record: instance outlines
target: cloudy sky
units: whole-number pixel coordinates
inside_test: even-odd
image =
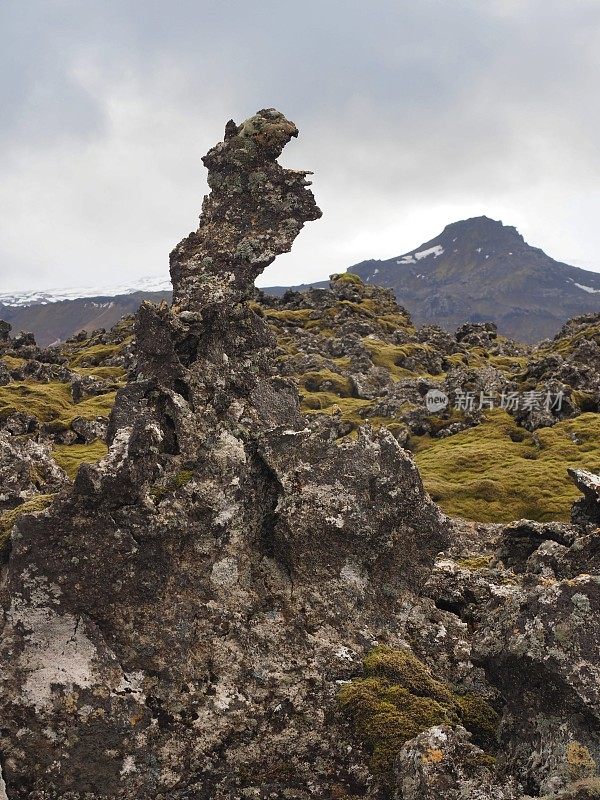
[[[368,257],[385,258],[400,254],[435,236],[447,222],[483,213],[518,227],[528,240],[559,259],[600,270],[600,135],[600,2],[594,0],[273,0],[4,0],[0,7],[0,86],[3,112],[0,118],[0,290],[105,285],[147,275],[166,275],[169,249],[195,226],[206,184],[201,157],[222,135],[225,122],[232,117],[239,122],[262,107],[278,107],[300,127],[300,138],[285,149],[283,164],[314,170],[314,192],[325,216],[304,229],[291,254],[280,257],[259,283],[290,283],[318,279]]]

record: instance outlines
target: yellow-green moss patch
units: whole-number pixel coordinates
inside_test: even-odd
[[[184,486],[192,480],[194,476],[193,470],[186,469],[182,469],[152,486],[149,492],[150,496],[155,500],[159,502],[167,495],[172,493]]]
[[[400,366],[406,357],[406,350],[401,346],[386,343],[378,339],[366,337],[361,341],[369,352],[372,360],[375,365],[387,369],[392,377],[397,379],[407,377],[414,376],[414,373]]]
[[[67,429],[75,417],[90,419],[100,416],[108,416],[114,404],[116,394],[114,391],[88,398],[77,404],[73,402],[70,386],[65,383],[12,382],[0,388],[0,419],[5,418],[15,411],[21,412],[34,416],[41,422],[52,425],[58,430]]]
[[[9,543],[11,531],[18,518],[22,515],[28,513],[32,513],[43,510],[49,506],[54,498],[54,494],[41,494],[32,498],[15,508],[0,514],[0,556],[5,553]]]
[[[102,459],[108,451],[107,445],[103,441],[97,440],[89,444],[57,445],[53,446],[53,457],[56,462],[67,474],[73,481],[81,464],[84,463],[94,463]]]
[[[299,382],[300,386],[310,393],[319,392],[326,392],[333,393],[341,397],[351,397],[352,387],[349,378],[329,370],[321,370],[319,371],[309,371],[303,374],[299,378]]]
[[[447,514],[481,522],[506,522],[523,517],[541,521],[568,520],[572,503],[581,495],[567,476],[567,466],[581,466],[596,472],[600,469],[600,415],[589,413],[531,433],[517,426],[512,417],[497,409],[486,413],[486,420],[476,427],[447,438],[412,437],[411,444],[427,490]]]
[[[357,733],[372,751],[372,768],[374,772],[389,777],[395,760],[402,746],[409,740],[430,727],[441,724],[462,724],[473,733],[474,739],[480,746],[493,747],[499,716],[484,698],[474,694],[460,695],[448,685],[432,676],[431,671],[408,650],[396,650],[382,646],[374,649],[364,660],[364,677],[355,679],[341,688],[338,694],[339,705],[352,719]]]
[[[27,363],[25,359],[8,355],[3,355],[1,359],[5,364],[9,370],[14,370],[19,369]]]
[[[363,285],[362,279],[358,275],[351,273],[347,272],[336,274],[331,276],[333,281],[337,283],[359,285]]]
[[[468,556],[457,561],[457,564],[461,567],[473,571],[488,568],[492,557],[484,555],[475,555],[473,556]]]
[[[101,365],[102,362],[116,355],[121,351],[123,344],[100,344],[84,346],[78,353],[73,356],[70,362],[70,367],[91,367]]]

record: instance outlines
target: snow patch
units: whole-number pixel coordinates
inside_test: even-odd
[[[432,255],[436,258],[440,256],[444,253],[444,248],[440,245],[436,245],[425,250],[408,254],[404,256],[395,263],[400,264],[414,264],[421,260],[429,257]]]
[[[588,293],[600,293],[600,289],[595,289],[595,288],[580,284],[576,282],[573,284],[582,290]]]
[[[437,245],[426,250],[415,253],[415,259],[420,260],[426,258],[433,254],[435,258],[440,256],[444,253],[444,249],[441,245]]]
[[[62,289],[30,290],[0,293],[0,304],[13,307],[19,307],[37,305],[44,305],[69,300],[103,297],[109,298],[115,296],[132,294],[136,292],[154,292],[171,291],[171,282],[169,278],[164,276],[150,276],[137,279],[125,284],[103,285],[92,287],[81,287]],[[112,302],[97,304],[100,308],[111,308]]]

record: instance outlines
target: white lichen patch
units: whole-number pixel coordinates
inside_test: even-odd
[[[368,581],[366,577],[362,575],[358,566],[349,562],[347,562],[342,568],[340,572],[340,577],[343,582],[357,589],[364,589],[368,586]]]
[[[95,645],[88,639],[78,618],[71,614],[60,614],[51,607],[51,602],[60,592],[59,587],[45,586],[41,581],[33,580],[31,587],[30,601],[26,601],[20,594],[14,597],[7,616],[13,625],[25,631],[23,638],[23,649],[19,656],[19,666],[25,675],[22,690],[24,702],[40,711],[52,704],[53,687],[58,686],[70,689],[90,687],[93,683],[93,662],[97,653]]]
[[[5,783],[3,779],[1,766],[0,768],[0,800],[8,800]]]
[[[121,777],[124,777],[132,773],[136,773],[137,769],[133,755],[126,755],[123,760],[120,772]]]
[[[236,584],[238,580],[238,567],[237,560],[231,557],[227,557],[215,563],[212,568],[211,575],[211,581],[216,585],[222,587],[230,587]]]
[[[77,618],[71,614],[60,615],[47,608],[31,608],[19,618],[21,623],[32,631],[24,637],[25,648],[20,657],[21,665],[27,675],[23,688],[23,694],[29,704],[40,710],[51,704],[53,692],[53,686],[58,685],[67,688],[85,688],[93,685],[93,661],[96,654],[96,648],[79,627]]]
[[[212,455],[216,462],[223,468],[236,465],[247,463],[247,456],[243,442],[228,431],[222,431],[219,436],[217,445]]]
[[[340,659],[352,662],[356,657],[352,650],[345,646],[339,646],[335,652],[335,656]]]

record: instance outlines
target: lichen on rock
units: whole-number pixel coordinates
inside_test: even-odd
[[[297,128],[275,110],[265,110],[238,126],[228,122],[225,139],[206,155],[211,193],[204,201],[200,226],[171,255],[174,306],[143,304],[136,318],[136,365],[130,381],[119,390],[108,428],[109,454],[98,463],[79,466],[73,489],[66,489],[43,516],[25,516],[17,524],[3,597],[7,609],[18,598],[20,619],[28,619],[26,628],[8,616],[1,642],[8,667],[2,692],[4,775],[11,798],[84,798],[235,798],[268,792],[297,798],[371,792],[367,754],[348,740],[347,723],[336,707],[337,682],[350,678],[364,655],[381,636],[398,644],[398,615],[404,602],[418,591],[448,537],[448,522],[426,495],[413,461],[389,432],[364,428],[357,439],[340,444],[337,420],[328,417],[306,424],[293,382],[278,375],[269,324],[250,307],[254,279],[279,253],[287,251],[305,222],[321,216],[302,171],[283,169],[276,159]],[[84,637],[85,671],[73,670],[60,682],[47,665],[73,619]],[[27,686],[34,686],[43,703],[31,704]],[[18,664],[7,656],[19,650]]]
[[[485,326],[469,326],[457,338],[433,328],[418,333],[390,294],[348,276],[333,276],[332,290],[257,304],[253,281],[278,254],[287,251],[304,224],[321,216],[303,171],[285,169],[276,161],[297,127],[271,108],[238,125],[228,122],[224,139],[205,156],[211,194],[205,198],[199,227],[172,252],[173,306],[142,304],[131,331],[72,340],[69,357],[41,353],[27,335],[12,340],[0,325],[5,371],[24,387],[4,389],[7,430],[1,474],[12,487],[0,509],[13,534],[0,584],[1,622],[0,747],[2,774],[9,800],[224,800],[247,798],[410,800],[433,798],[520,800],[593,788],[599,757],[598,528],[587,504],[571,523],[520,521],[507,526],[448,519],[426,493],[412,455],[399,444],[409,436],[449,435],[483,422],[477,415],[423,421],[422,394],[442,381],[452,390],[489,379],[504,387],[519,376],[521,352]],[[13,401],[21,390],[39,401],[42,379],[54,394],[47,425],[56,425],[54,449],[73,482],[28,437],[41,426]],[[528,382],[550,368],[544,356],[526,373]],[[588,391],[594,382],[576,368],[577,381]],[[108,425],[101,413],[117,389]],[[589,500],[591,478],[577,477]],[[39,462],[36,477],[26,470],[26,460]],[[41,381],[27,383],[28,364]],[[509,420],[508,431],[521,436],[517,422]],[[532,432],[541,420],[526,419]]]

